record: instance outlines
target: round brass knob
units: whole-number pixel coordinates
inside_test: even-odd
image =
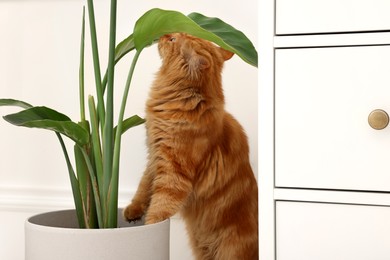
[[[389,116],[385,111],[380,109],[376,109],[371,112],[368,117],[368,122],[370,126],[374,129],[379,130],[386,128],[389,123]]]

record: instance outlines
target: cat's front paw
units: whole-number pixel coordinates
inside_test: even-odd
[[[142,218],[145,213],[144,208],[140,205],[136,205],[138,204],[131,203],[124,209],[123,214],[124,218],[129,222],[138,220]]]

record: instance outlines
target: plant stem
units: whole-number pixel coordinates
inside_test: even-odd
[[[99,193],[99,189],[97,181],[96,175],[94,172],[94,170],[89,157],[88,154],[84,148],[79,146],[83,156],[90,175],[93,193],[94,195],[96,207],[97,216],[98,220],[99,228],[103,228],[104,226],[102,215],[101,201]]]
[[[103,163],[103,171],[104,185],[103,190],[104,194],[108,194],[108,191],[112,174],[113,152],[113,121],[114,107],[113,103],[114,95],[114,77],[115,55],[116,22],[117,0],[111,0],[110,19],[110,26],[109,49],[109,53],[107,73],[107,86],[106,113],[106,119],[104,127],[103,146]],[[105,215],[105,223],[104,223],[106,227],[115,228],[117,225],[117,221],[109,223],[108,219]],[[107,205],[108,211],[108,215],[110,215],[111,206]],[[109,203],[106,197],[103,203]]]
[[[105,121],[105,113],[103,93],[101,83],[101,76],[99,56],[97,40],[96,26],[95,19],[94,11],[93,0],[88,0],[87,3],[88,3],[89,21],[90,25],[91,41],[92,47],[93,61],[95,76],[95,82],[97,95],[98,105],[97,109],[98,111],[99,118],[102,123],[101,125],[103,126]]]
[[[91,135],[92,153],[94,160],[96,174],[98,187],[99,187],[99,193],[101,198],[104,198],[103,189],[103,182],[104,184],[103,176],[103,172],[102,155],[100,139],[99,133],[99,129],[95,107],[95,104],[93,96],[89,96],[88,102],[89,106],[89,110],[91,127]],[[102,212],[106,212],[105,204],[103,202],[102,208]]]
[[[80,192],[81,196],[81,202],[83,206],[83,212],[84,216],[85,228],[91,228],[91,225],[90,220],[92,220],[90,217],[89,213],[90,209],[90,196],[89,196],[92,191],[90,189],[90,178],[83,155],[78,145],[74,145],[74,156],[76,168],[78,184],[78,188]]]
[[[80,112],[80,118],[83,123],[85,120],[85,105],[84,98],[85,100],[84,87],[84,57],[85,37],[85,5],[83,8],[82,27],[81,38],[80,55],[79,76],[79,92]]]
[[[80,228],[84,228],[87,227],[87,215],[84,207],[82,198],[80,190],[79,183],[76,177],[74,170],[70,161],[68,153],[64,142],[62,138],[61,134],[60,134],[56,132],[57,138],[58,138],[65,158],[68,170],[70,180],[72,189],[72,192],[76,209],[77,216],[79,225]]]
[[[108,212],[113,215],[109,215],[109,223],[113,223],[117,219],[118,197],[119,175],[120,154],[120,150],[122,133],[122,129],[125,109],[126,107],[128,95],[131,84],[132,79],[136,64],[141,53],[142,49],[136,52],[131,65],[126,83],[119,114],[118,123],[115,136],[116,136],[115,140],[113,160],[112,171],[112,177],[110,182],[109,193],[109,208]]]

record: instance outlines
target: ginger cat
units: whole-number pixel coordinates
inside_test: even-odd
[[[196,259],[245,260],[258,259],[258,219],[257,184],[249,162],[249,149],[246,135],[238,122],[224,110],[224,98],[221,80],[221,74],[224,61],[230,59],[233,54],[207,41],[182,33],[176,33],[160,37],[158,48],[163,62],[152,87],[146,110],[146,123],[149,153],[148,164],[132,202],[124,211],[124,217],[129,221],[138,219],[145,215],[145,223],[149,224],[162,221],[180,212],[186,224],[192,247]]]

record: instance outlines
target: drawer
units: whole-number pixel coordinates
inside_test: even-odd
[[[390,19],[388,19],[390,11],[390,1],[386,0],[276,0],[276,34],[280,35],[287,34],[301,34],[324,33],[362,31],[375,31],[390,30]]]
[[[305,48],[295,49],[277,49],[275,53],[275,186],[280,187],[313,188],[347,190],[365,190],[390,191],[390,126],[382,130],[375,130],[368,125],[368,117],[371,111],[380,108],[390,113],[390,46],[367,46],[365,47]]]
[[[368,260],[386,260],[390,259],[390,208],[386,207],[351,205],[295,202],[284,202],[280,201],[276,203],[276,260]]]

